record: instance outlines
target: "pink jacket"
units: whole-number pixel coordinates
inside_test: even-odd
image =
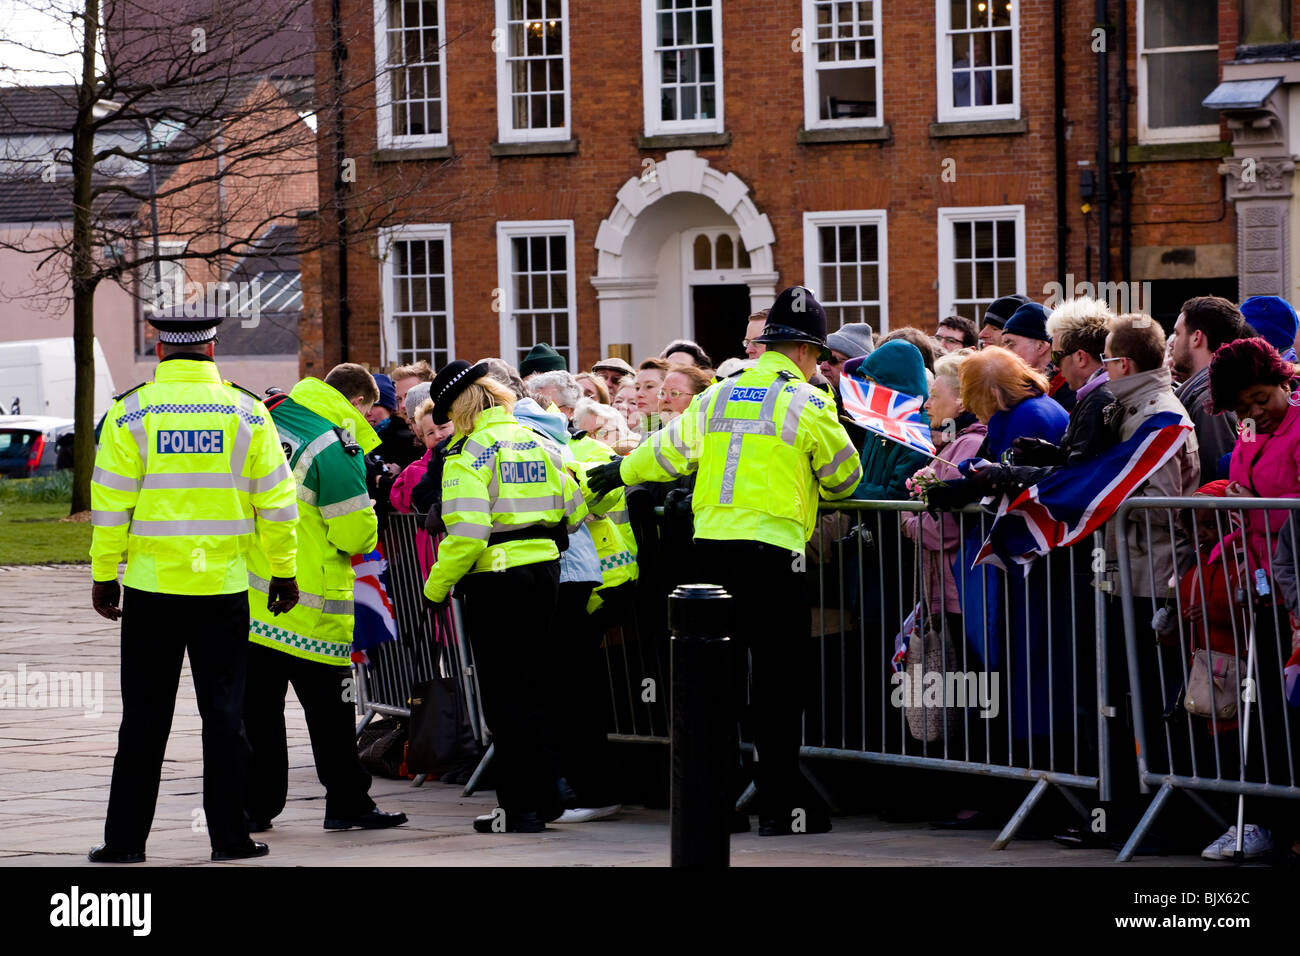
[[[928,600],[927,613],[937,613],[935,596],[943,591],[943,611],[961,614],[960,596],[951,568],[959,543],[959,519],[949,514],[934,515],[929,513],[905,512],[902,516],[904,534],[914,541],[920,538],[922,570],[925,577],[925,594]],[[951,442],[935,449],[940,456],[957,464],[966,458],[975,457],[986,436],[986,425],[977,422],[964,428]],[[962,478],[956,468],[938,461],[932,461],[926,468],[932,467],[937,478],[944,482]]]
[[[390,503],[395,510],[405,513],[413,512],[412,499],[413,490],[425,476],[432,458],[432,450],[426,450],[424,456],[407,466],[395,479],[390,491]],[[435,551],[432,538],[422,527],[417,533],[418,560],[422,577],[426,579],[435,559]]]
[[[1240,484],[1260,498],[1300,498],[1300,406],[1290,406],[1278,428],[1270,434],[1255,434],[1250,442],[1239,436],[1232,451],[1229,469],[1229,479]],[[1286,525],[1290,511],[1245,511],[1246,543],[1249,550],[1249,568],[1271,569],[1269,543],[1276,549],[1281,529]]]

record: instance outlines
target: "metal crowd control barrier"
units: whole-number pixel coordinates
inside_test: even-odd
[[[471,650],[466,639],[458,601],[453,599],[446,608],[435,615],[429,612],[422,599],[425,575],[421,561],[421,549],[428,548],[427,563],[432,562],[432,541],[423,533],[424,514],[389,513],[380,534],[380,544],[388,566],[388,595],[394,611],[398,639],[382,643],[368,652],[369,663],[354,665],[358,690],[358,736],[376,715],[410,718],[410,691],[415,684],[437,677],[451,677],[457,679],[470,725],[481,746],[489,746]],[[469,796],[491,755],[488,751],[464,790]],[[416,777],[415,786],[423,784],[424,774]]]
[[[1243,810],[1247,799],[1258,813],[1258,798],[1300,799],[1297,783],[1298,736],[1286,698],[1285,667],[1296,646],[1292,621],[1300,548],[1295,525],[1300,499],[1200,498],[1135,498],[1122,504],[1114,521],[1133,525],[1141,549],[1136,563],[1127,546],[1118,548],[1123,620],[1141,792],[1158,789],[1118,859],[1128,861],[1176,790],[1182,791],[1226,830],[1223,800],[1234,794],[1239,848],[1244,822],[1251,822],[1252,812]],[[1203,708],[1185,699],[1193,675],[1189,655],[1217,649],[1226,675],[1220,688],[1211,680]],[[1135,575],[1148,582],[1157,580],[1154,556],[1158,547],[1173,555],[1179,585],[1171,602],[1136,593]],[[1208,710],[1209,716],[1194,716],[1189,707]],[[1164,621],[1155,626],[1162,605],[1166,605]],[[1152,634],[1162,632],[1164,641],[1152,641]]]
[[[1109,691],[1106,675],[1105,622],[1093,569],[1100,533],[1091,542],[1048,554],[1024,568],[969,570],[993,518],[975,506],[956,513],[927,514],[921,502],[851,501],[824,508],[808,557],[811,584],[817,704],[805,713],[804,756],[965,773],[1032,783],[1030,791],[995,839],[994,848],[1003,850],[1051,786],[1089,823],[1092,813],[1073,791],[1084,790],[1109,799],[1107,774]],[[910,631],[909,652],[895,651],[898,636]]]
[[[1090,824],[1091,811],[1073,791],[1084,790],[1109,800],[1107,716],[1116,712],[1109,702],[1102,592],[1094,586],[1099,533],[1085,545],[1039,558],[1028,571],[952,573],[959,554],[967,569],[984,539],[991,516],[976,507],[938,517],[926,516],[920,502],[848,501],[826,506],[808,554],[815,687],[808,688],[802,756],[957,772],[1022,781],[1033,787],[995,840],[994,848],[1004,849],[1051,786]],[[666,714],[637,694],[659,662],[661,643],[634,617],[605,640],[614,706],[612,740],[665,741]],[[910,617],[923,619],[916,640],[928,649],[904,677],[892,667],[896,636]],[[957,543],[929,559],[903,532],[909,515]],[[945,613],[937,594],[952,584],[958,611]],[[809,781],[826,795],[815,776],[805,767]],[[752,795],[752,785],[738,803],[742,807]],[[810,653],[807,647],[792,647],[792,653]]]

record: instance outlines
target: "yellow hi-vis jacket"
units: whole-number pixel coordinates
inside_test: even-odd
[[[255,548],[249,555],[250,640],[304,659],[332,665],[350,666],[354,624],[354,572],[350,556],[375,549],[379,527],[366,482],[364,455],[377,448],[381,440],[359,412],[338,390],[311,376],[297,383],[286,398],[271,401],[271,411],[297,484],[298,508],[298,604],[288,612],[275,615],[267,609],[270,569],[267,557]]]
[[[443,468],[441,512],[447,531],[423,591],[431,601],[442,601],[465,573],[498,570],[559,559],[559,548],[547,532],[563,524],[566,532],[577,530],[588,511],[576,482],[564,467],[560,457],[547,449],[535,434],[521,425],[506,408],[497,406],[481,412],[470,435],[453,439]],[[515,533],[534,529],[538,537],[522,537],[491,544],[493,533]]]
[[[267,556],[272,575],[286,578],[296,574],[295,487],[274,423],[263,404],[252,393],[222,382],[214,361],[172,357],[159,362],[153,381],[121,395],[104,419],[92,480],[92,576],[95,581],[114,580],[124,554],[128,565],[122,583],[139,590],[180,595],[230,594],[246,591],[248,583],[245,555],[255,543]]]
[[[604,603],[600,592],[639,578],[635,537],[629,521],[624,488],[616,489],[598,499],[588,490],[587,472],[597,465],[606,463],[617,457],[610,447],[589,436],[569,442],[578,460],[574,465],[575,475],[589,510],[586,524],[593,538],[600,563],[602,583],[594,589],[586,607],[587,613],[592,613]]]
[[[626,484],[671,480],[699,469],[692,498],[696,539],[759,541],[802,553],[815,528],[819,498],[838,499],[850,496],[862,476],[857,452],[839,421],[832,396],[807,384],[794,362],[777,351],[766,351],[751,369],[711,387],[696,397],[680,417],[650,437],[624,459],[619,472]]]

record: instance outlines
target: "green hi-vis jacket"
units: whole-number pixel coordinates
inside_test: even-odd
[[[232,594],[247,590],[246,553],[257,546],[277,576],[294,576],[296,555],[294,486],[275,426],[265,407],[252,393],[222,382],[214,361],[172,357],[159,363],[153,380],[119,396],[104,419],[91,484],[93,534],[90,555],[94,581],[113,581],[124,555],[128,565],[122,583],[139,590],[180,595]]]
[[[851,495],[862,474],[856,450],[838,419],[834,398],[807,383],[795,364],[780,352],[768,351],[761,355],[755,366],[700,393],[680,417],[651,436],[623,460],[620,473],[626,484],[671,480],[699,469],[692,498],[696,538],[758,541],[802,553],[815,528],[819,498],[838,499]]]
[[[353,608],[354,571],[349,557],[371,551],[377,544],[377,520],[366,485],[364,455],[379,445],[379,438],[360,412],[334,388],[310,376],[299,382],[284,400],[272,403],[272,413],[298,488],[298,604],[286,614],[274,615],[266,608],[272,567],[267,556],[255,551],[249,555],[250,640],[311,661],[349,666],[354,625]]]
[[[624,488],[618,488],[599,499],[590,492],[587,482],[587,473],[592,467],[609,462],[616,456],[610,447],[589,436],[570,441],[576,459],[575,474],[589,510],[587,526],[593,538],[600,563],[602,583],[594,589],[586,607],[587,613],[593,613],[604,603],[600,592],[639,578],[635,537],[628,515]]]
[[[432,601],[442,601],[465,573],[499,570],[557,559],[560,553],[552,538],[540,536],[562,524],[569,533],[578,528],[588,511],[576,482],[565,468],[559,456],[550,451],[504,407],[493,407],[480,414],[470,435],[456,438],[449,449],[442,476],[442,515],[447,531],[423,591]],[[488,541],[493,533],[516,532],[535,528],[539,537],[522,537],[493,544]]]

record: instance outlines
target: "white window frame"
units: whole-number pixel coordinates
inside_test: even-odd
[[[659,58],[656,52],[656,24],[657,0],[642,0],[644,120],[646,136],[689,133],[724,132],[724,107],[722,21],[721,0],[712,0],[716,117],[712,119],[663,121],[660,115],[660,77]]]
[[[497,68],[498,142],[532,142],[565,141],[571,138],[571,112],[572,90],[570,71],[570,21],[568,0],[561,0],[562,50],[564,92],[564,122],[562,128],[528,129],[516,129],[513,125],[513,91],[509,55],[509,0],[496,0],[496,27],[501,30],[500,50],[496,54]]]
[[[183,309],[186,300],[185,285],[190,281],[184,259],[159,261],[159,270],[164,288],[169,287],[173,289],[170,305],[164,305],[164,312],[170,309]],[[155,288],[155,265],[150,261],[143,265],[141,277],[143,281],[141,300],[142,316],[153,316],[157,292]],[[188,247],[188,241],[168,240],[159,239],[158,244],[158,256],[162,256],[185,252]],[[141,256],[152,256],[154,240],[150,237],[142,242]],[[178,273],[180,278],[178,284],[174,276]]]
[[[447,46],[445,0],[436,0],[439,20],[439,57],[441,132],[416,135],[393,135],[392,130],[392,80],[388,62],[388,0],[373,0],[373,14],[375,49],[375,87],[377,130],[377,144],[379,148],[413,148],[442,147],[448,145],[448,110],[446,52]]]
[[[1219,49],[1217,43],[1194,46],[1153,48],[1149,51],[1145,46],[1145,31],[1144,26],[1146,0],[1137,0],[1136,8],[1138,142],[1143,145],[1148,144],[1178,142],[1219,141],[1221,128],[1218,123],[1193,126],[1152,128],[1148,127],[1150,85],[1148,79],[1148,53],[1202,52]]]
[[[1015,205],[972,207],[940,207],[937,212],[938,218],[939,309],[938,318],[943,318],[954,314],[955,280],[953,266],[955,255],[952,227],[953,223],[986,220],[1014,220],[1016,227],[1016,265],[1015,288],[1004,292],[999,289],[999,295],[1023,294],[1026,287],[1026,267],[1025,206]]]
[[[803,245],[804,285],[825,305],[822,295],[820,247],[818,229],[824,226],[857,225],[873,225],[877,227],[877,251],[879,262],[879,327],[875,331],[885,335],[889,330],[888,305],[888,242],[887,209],[808,212],[803,213]],[[862,305],[866,302],[850,303],[835,302],[831,305]]]
[[[573,220],[535,220],[531,221],[500,221],[496,224],[497,238],[498,288],[501,292],[500,305],[500,356],[513,365],[518,365],[510,359],[516,355],[518,347],[517,325],[515,319],[516,305],[511,275],[512,256],[511,243],[513,239],[522,237],[563,235],[566,243],[568,317],[569,333],[569,370],[574,371],[578,357],[576,290],[575,237]]]
[[[833,66],[821,67],[817,58],[817,24],[815,0],[803,0],[803,45],[804,49],[803,72],[805,118],[804,129],[865,128],[881,127],[884,123],[881,29],[881,0],[873,0],[872,38],[875,42],[875,59],[866,61],[849,61],[853,66],[840,68],[859,68],[875,65],[876,117],[868,119],[860,118],[824,119],[820,117],[820,101],[818,75],[821,69],[830,70],[838,67]]]
[[[1011,104],[982,106],[954,106],[952,101],[951,18],[950,0],[935,0],[936,20],[937,113],[939,122],[956,122],[1003,119],[1020,120],[1021,104],[1021,58],[1019,20],[1020,2],[1013,0],[1011,13],[1013,100]]]
[[[413,240],[442,240],[444,248],[444,274],[448,361],[456,359],[453,282],[451,225],[447,223],[402,225],[382,228],[378,230],[378,248],[380,263],[380,296],[382,312],[381,335],[381,353],[385,364],[399,362],[398,345],[400,338],[398,332],[393,281],[393,262],[392,247],[395,242]]]

